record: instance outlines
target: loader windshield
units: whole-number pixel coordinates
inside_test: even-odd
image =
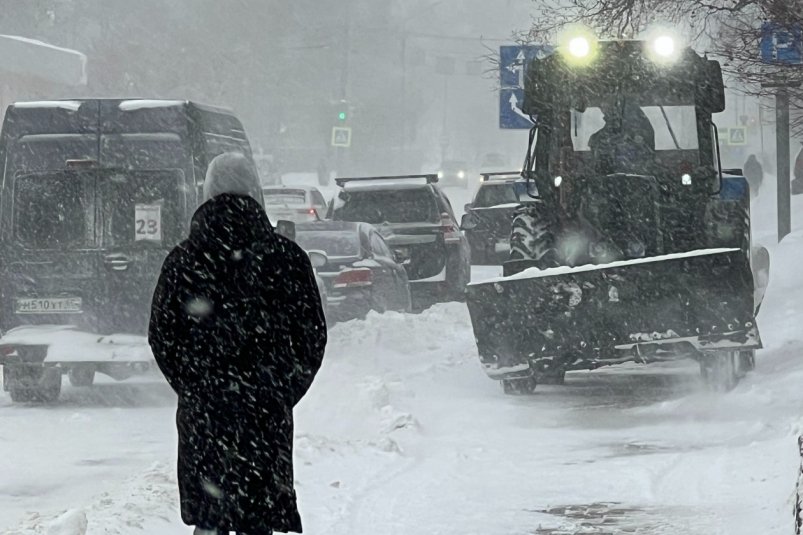
[[[606,134],[628,133],[641,136],[645,141],[650,140],[649,147],[656,151],[689,150],[698,150],[697,122],[694,106],[634,106],[630,111],[607,113],[600,107],[589,107],[582,112],[572,109],[571,126],[571,134],[574,150],[580,152],[591,151],[596,143],[601,143]]]

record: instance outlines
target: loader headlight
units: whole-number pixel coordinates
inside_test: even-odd
[[[665,29],[658,29],[651,32],[647,42],[647,54],[655,63],[673,63],[679,59],[681,48],[680,43],[680,39]]]
[[[656,38],[653,43],[653,50],[659,57],[670,58],[676,53],[676,45],[675,40],[670,36],[664,35]]]
[[[691,175],[687,173],[684,173],[681,177],[681,182],[683,186],[691,186],[693,181]]]
[[[591,30],[584,27],[574,26],[564,30],[558,38],[559,48],[562,52],[564,57],[568,63],[579,66],[587,65],[592,62],[596,53],[598,40]]]
[[[591,53],[591,43],[585,36],[579,36],[571,39],[568,44],[568,50],[571,55],[577,58],[585,58]]]
[[[443,179],[444,174],[443,173],[442,171],[438,171],[437,174],[438,180]]]
[[[463,179],[465,179],[466,175],[465,171],[462,171],[462,170],[457,173],[458,178],[462,180]]]

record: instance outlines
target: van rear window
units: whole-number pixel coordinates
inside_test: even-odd
[[[14,231],[15,238],[20,244],[29,249],[49,249],[90,247],[95,244],[95,183],[96,177],[94,172],[83,173],[75,172],[59,172],[48,174],[35,174],[19,176],[15,179],[13,211]]]

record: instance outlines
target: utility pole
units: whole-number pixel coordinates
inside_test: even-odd
[[[776,93],[776,123],[777,179],[778,240],[779,242],[791,232],[791,188],[790,165],[790,123],[789,94],[787,86],[779,86]]]

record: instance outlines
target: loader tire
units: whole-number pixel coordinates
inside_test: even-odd
[[[536,388],[537,384],[535,377],[531,377],[527,378],[506,379],[501,381],[504,393],[507,395],[515,395],[520,396],[533,394]]]
[[[557,264],[557,250],[555,246],[556,242],[554,234],[548,220],[527,213],[523,213],[515,217],[512,224],[510,243],[510,260],[532,260],[541,262],[546,268]]]
[[[702,356],[700,363],[701,376],[708,389],[714,392],[728,392],[734,389],[743,376],[741,370],[741,356],[739,351],[710,351]]]
[[[564,370],[555,371],[547,372],[538,375],[538,384],[561,386],[565,384],[565,376],[566,372]]]

